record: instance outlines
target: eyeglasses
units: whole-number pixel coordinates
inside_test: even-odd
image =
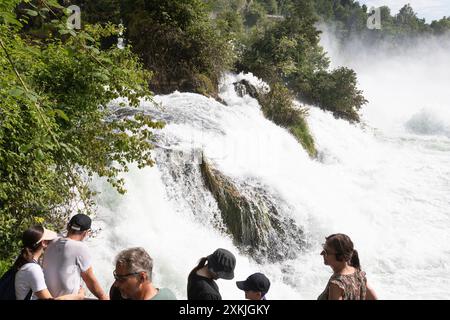
[[[115,272],[117,271],[113,271],[113,275],[115,280],[119,282],[122,282],[126,280],[126,278],[130,277],[131,276],[137,275],[141,272],[143,272],[144,271],[140,271],[127,274],[123,275],[119,275]]]
[[[321,255],[327,256],[330,255],[336,255],[337,253],[328,252],[326,248],[325,244],[321,245],[323,246],[323,251],[322,249]]]

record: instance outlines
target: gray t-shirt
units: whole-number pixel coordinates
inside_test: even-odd
[[[45,251],[43,261],[43,269],[47,286],[49,291],[53,297],[57,297],[69,294],[77,294],[82,283],[81,273],[87,271],[91,266],[91,258],[86,244],[80,241],[76,241],[68,238],[58,238],[51,242]]]
[[[177,300],[174,294],[170,289],[166,288],[161,288],[157,291],[159,292],[151,299],[149,300]]]

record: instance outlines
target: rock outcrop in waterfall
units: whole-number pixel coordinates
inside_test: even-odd
[[[257,260],[264,258],[274,261],[292,258],[305,246],[302,229],[284,211],[283,215],[277,203],[280,203],[280,199],[275,199],[262,187],[244,183],[237,183],[212,166],[204,157],[200,165],[202,176],[206,185],[216,200],[222,216],[223,221],[238,246],[242,248]]]

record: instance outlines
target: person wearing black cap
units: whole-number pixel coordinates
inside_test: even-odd
[[[229,280],[233,279],[236,262],[235,256],[229,251],[225,249],[219,248],[211,254],[206,257],[201,258],[199,264],[189,273],[187,288],[187,294],[188,300],[222,300],[222,298],[215,280],[220,279],[218,278]]]
[[[44,255],[43,264],[43,268],[45,277],[49,291],[54,296],[59,296],[77,292],[81,285],[83,280],[88,288],[98,299],[105,300],[109,300],[108,296],[101,287],[94,274],[90,255],[88,247],[83,241],[88,237],[91,227],[91,218],[84,214],[77,214],[72,217],[69,222],[67,228],[67,236],[58,238],[50,243]]]
[[[270,286],[270,282],[268,278],[264,274],[260,273],[255,273],[250,276],[244,281],[237,281],[236,283],[237,287],[245,292],[245,298],[251,300],[266,300],[265,296],[269,290]]]
[[[10,272],[14,274],[14,288],[15,297],[1,297],[1,298],[21,300],[49,299],[60,300],[82,300],[84,297],[84,290],[80,288],[78,293],[57,297],[53,297],[48,291],[43,271],[38,262],[41,256],[47,247],[49,242],[55,239],[57,236],[56,232],[46,229],[40,225],[36,225],[27,229],[22,236],[22,242],[23,246],[21,251]]]

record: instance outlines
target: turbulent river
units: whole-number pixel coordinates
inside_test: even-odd
[[[339,232],[350,235],[360,256],[362,266],[381,299],[450,299],[450,104],[449,47],[437,42],[396,56],[358,50],[338,50],[326,34],[321,41],[332,57],[333,66],[344,65],[354,68],[358,75],[360,86],[369,102],[362,112],[363,125],[352,125],[312,106],[307,119],[319,153],[318,159],[312,160],[288,131],[265,119],[256,100],[247,95],[240,97],[235,92],[234,82],[244,79],[259,87],[265,86],[250,74],[224,75],[219,94],[226,104],[192,93],[175,93],[155,97],[155,103],[142,102],[141,109],[168,124],[156,134],[155,167],[139,170],[134,167],[124,176],[128,192],[121,197],[101,179],[95,180],[94,187],[102,193],[97,197],[98,213],[94,220],[95,227],[102,230],[88,242],[93,251],[95,272],[106,289],[113,283],[114,256],[122,249],[137,246],[145,247],[154,260],[154,284],[172,289],[180,300],[186,298],[187,275],[200,259],[219,247],[227,248],[237,256],[235,279],[217,281],[224,299],[244,299],[244,294],[235,286],[235,280],[244,280],[251,273],[264,272],[272,283],[267,299],[316,299],[324,288],[331,273],[319,254],[326,235]],[[223,221],[217,201],[205,185],[199,168],[203,157],[233,183],[238,190],[249,197],[257,193],[275,208],[279,215],[301,231],[301,245],[289,247],[289,254],[279,259],[256,259],[234,241]],[[298,241],[288,234],[285,238],[269,237],[265,250],[284,250],[281,241]]]

